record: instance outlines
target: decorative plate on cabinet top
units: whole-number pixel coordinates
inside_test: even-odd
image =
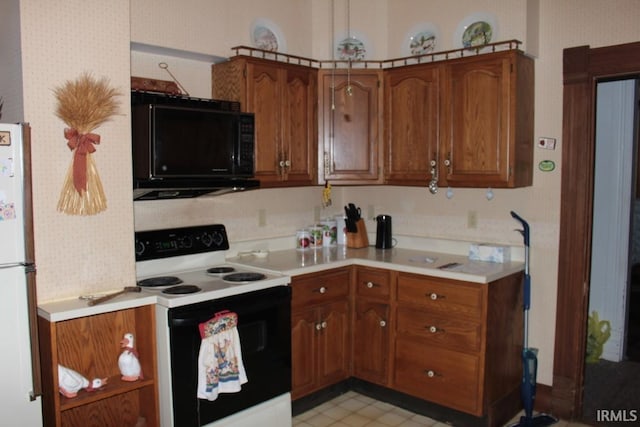
[[[286,45],[285,40],[278,26],[272,22],[264,18],[258,18],[252,23],[250,36],[253,46],[259,49],[276,52],[274,51],[285,52],[286,50]]]
[[[497,39],[498,30],[496,20],[494,16],[488,13],[476,13],[466,17],[459,25],[454,35],[455,48],[475,48],[483,46]]]
[[[358,38],[351,36],[352,37],[347,37],[338,42],[336,49],[336,53],[337,59],[342,60],[364,60],[366,57],[367,49],[363,41]]]
[[[439,38],[439,31],[435,25],[429,23],[427,24],[421,24],[414,27],[410,30],[405,38],[403,45],[403,54],[409,56],[427,54],[434,51]]]

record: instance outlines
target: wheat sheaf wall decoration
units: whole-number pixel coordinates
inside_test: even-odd
[[[105,210],[107,206],[106,198],[93,156],[96,149],[96,145],[100,143],[100,135],[91,132],[118,113],[119,103],[117,97],[121,95],[116,89],[110,87],[108,80],[104,78],[97,80],[89,73],[83,73],[76,81],[68,81],[53,90],[58,102],[56,114],[68,127],[63,131],[68,147],[73,153],[72,162],[68,169],[57,207],[58,211],[72,215],[94,215]]]

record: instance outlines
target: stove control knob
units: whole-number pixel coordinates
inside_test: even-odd
[[[185,236],[180,239],[180,244],[181,248],[191,248],[193,244],[193,241],[191,237],[189,236]]]
[[[221,246],[224,241],[224,237],[222,234],[222,233],[216,231],[212,233],[213,242],[214,242],[216,246]]]
[[[200,239],[203,244],[207,247],[211,246],[213,239],[211,235],[207,233],[203,233]]]
[[[135,251],[136,255],[139,255],[143,254],[146,248],[144,243],[141,241],[136,239],[135,244]]]

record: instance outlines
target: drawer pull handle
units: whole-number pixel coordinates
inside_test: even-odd
[[[444,329],[439,328],[433,325],[431,326],[429,326],[428,329],[431,333],[444,332]]]
[[[327,288],[323,286],[319,288],[313,290],[313,292],[317,292],[321,294],[325,294],[327,292]]]
[[[432,378],[442,376],[442,375],[432,370],[425,370],[424,373],[427,377]]]
[[[435,293],[429,293],[431,294],[426,294],[431,300],[444,299],[445,297],[444,295],[440,295]]]
[[[386,326],[386,322],[385,320],[381,320],[379,323],[380,326],[384,328]]]

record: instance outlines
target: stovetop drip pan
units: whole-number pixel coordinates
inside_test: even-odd
[[[231,273],[235,271],[235,267],[225,266],[221,266],[217,267],[213,267],[209,268],[206,270],[207,274],[212,275],[217,275],[222,274]]]
[[[194,293],[201,291],[201,288],[195,285],[176,285],[178,286],[173,286],[163,290],[162,293],[173,295],[189,294]]]
[[[175,276],[157,276],[159,277],[154,277],[142,280],[137,282],[137,285],[141,287],[162,287],[178,285],[184,282],[181,279]]]
[[[227,274],[221,278],[225,281],[232,282],[248,282],[262,280],[266,277],[264,274],[255,272],[240,272],[236,273]]]

